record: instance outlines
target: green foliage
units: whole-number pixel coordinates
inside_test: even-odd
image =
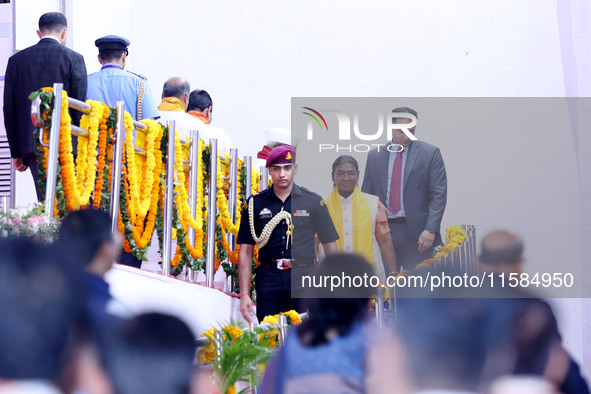
[[[232,338],[231,333],[227,328],[220,328],[221,333],[226,335],[214,336],[214,342],[216,349],[220,349],[219,356],[215,356],[212,363],[217,386],[220,392],[224,393],[232,386],[239,382],[245,382],[254,386],[258,384],[263,368],[274,354],[275,350],[272,346],[267,336],[261,335],[277,327],[274,326],[260,326],[251,332],[245,329],[242,323],[231,321],[230,325],[238,327],[243,330],[243,334],[237,338]]]

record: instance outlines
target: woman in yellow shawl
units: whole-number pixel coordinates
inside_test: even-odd
[[[342,155],[336,159],[332,166],[332,177],[335,187],[327,199],[327,206],[339,237],[337,241],[338,252],[356,253],[362,256],[373,265],[374,271],[382,283],[386,284],[386,273],[397,272],[395,254],[387,219],[387,211],[385,207],[376,196],[361,192],[357,186],[359,178],[358,162],[352,156]],[[382,260],[382,255],[387,265],[387,269]]]

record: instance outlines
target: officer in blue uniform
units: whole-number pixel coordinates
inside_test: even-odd
[[[95,40],[95,44],[99,50],[98,60],[102,65],[101,70],[88,76],[87,83],[87,98],[103,102],[112,108],[116,107],[118,101],[125,101],[125,110],[136,120],[159,117],[159,112],[145,77],[124,70],[130,41],[122,37],[110,35]],[[140,268],[143,262],[131,254],[123,251],[118,263]]]
[[[260,321],[266,316],[293,309],[302,312],[301,298],[292,298],[292,290],[295,296],[301,296],[301,276],[315,274],[315,234],[317,234],[327,254],[336,252],[338,235],[335,229],[324,201],[319,195],[295,184],[292,179],[295,173],[295,149],[287,145],[274,148],[269,155],[266,163],[273,181],[272,187],[250,197],[242,212],[241,221],[237,241],[240,245],[239,258],[239,272],[241,307],[241,312],[246,321],[251,321],[252,303],[250,296],[250,279],[254,246],[259,247],[259,258],[260,266],[256,268],[256,276],[255,285],[257,297],[257,316]]]
[[[88,76],[88,88],[87,95],[89,99],[104,102],[110,107],[116,107],[117,101],[125,101],[125,111],[130,113],[135,120],[159,117],[158,109],[146,80],[143,76],[124,70],[130,41],[122,37],[111,35],[96,39],[95,44],[99,49],[98,59],[102,66],[101,70]],[[141,111],[138,115],[138,106]]]

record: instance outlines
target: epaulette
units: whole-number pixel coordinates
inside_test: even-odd
[[[252,194],[242,202],[241,209],[245,210],[246,209],[248,208],[248,203],[250,199],[260,194],[260,192],[258,192],[253,194]]]
[[[147,77],[144,76],[140,74],[132,72],[133,71],[125,70],[129,73],[147,81]]]
[[[303,186],[298,185],[299,188],[303,191],[315,197],[319,200],[319,204],[322,206],[326,204],[326,202],[319,194],[312,191]]]

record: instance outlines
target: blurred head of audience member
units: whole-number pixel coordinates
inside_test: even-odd
[[[315,277],[314,288],[308,296],[314,297],[308,300],[308,317],[287,339],[284,347],[268,364],[264,378],[260,388],[262,393],[273,392],[306,392],[365,392],[366,380],[368,373],[367,365],[368,345],[371,330],[364,324],[367,320],[369,308],[369,298],[375,293],[369,279],[373,274],[372,267],[360,256],[352,254],[330,254],[321,264]],[[331,284],[337,285],[332,279],[338,279],[349,276],[353,281],[333,288]],[[368,286],[352,286],[353,283],[359,284],[359,278],[368,278]]]
[[[115,327],[114,334],[107,347],[106,358],[107,370],[111,378],[116,394],[186,394],[190,392],[193,374],[193,364],[195,357],[195,337],[187,325],[178,318],[158,313],[147,313],[126,321]]]
[[[109,290],[109,285],[104,278],[105,274],[111,269],[113,262],[119,255],[121,248],[121,238],[119,234],[113,235],[111,231],[111,219],[109,215],[101,210],[88,209],[71,212],[63,219],[59,232],[59,236],[55,246],[60,256],[77,275],[77,279],[80,284],[80,297],[83,304],[82,316],[89,329],[93,331],[92,335],[98,337],[103,336],[107,327],[116,319],[128,317],[130,313],[127,308],[112,297]]]
[[[56,257],[51,250],[28,239],[0,239],[0,325],[0,381],[5,380],[23,381],[36,379],[48,382],[56,382],[65,365],[65,352],[70,332],[75,325],[78,306],[77,302],[78,298],[73,281],[63,265],[56,262]]]
[[[494,316],[484,300],[465,298],[425,298],[423,299],[405,299],[398,303],[398,315],[396,330],[403,351],[408,377],[416,390],[459,390],[471,392],[479,388],[481,375],[486,361],[490,335],[488,327],[492,327]]]
[[[62,255],[70,265],[87,271],[102,278],[110,268],[119,255],[121,248],[121,239],[119,235],[114,236],[111,231],[111,217],[102,210],[87,209],[72,212],[62,221],[59,232],[59,236],[56,245]]]
[[[516,274],[521,278],[524,261],[522,256],[524,247],[523,241],[517,236],[506,231],[497,230],[489,233],[482,239],[481,252],[477,259],[477,267],[480,272],[495,273],[496,284],[488,296],[496,297],[489,302],[497,305],[496,321],[501,327],[496,331],[507,333],[504,341],[489,350],[489,359],[485,373],[487,379],[504,374],[510,374],[522,376],[541,376],[565,393],[588,392],[587,384],[580,373],[579,367],[562,345],[562,340],[553,311],[547,302],[537,297],[527,287],[500,285],[500,277],[504,275],[505,281]],[[510,380],[512,384],[517,381]]]
[[[517,236],[506,231],[497,230],[489,233],[483,238],[481,246],[481,253],[478,257],[477,262],[477,267],[480,272],[490,272],[510,274],[511,273],[522,273],[523,260],[522,255],[524,247],[523,241]]]
[[[369,300],[375,294],[375,289],[368,285],[358,287],[344,285],[332,288],[330,280],[326,286],[323,278],[340,278],[344,276],[363,278],[365,276],[369,278],[373,275],[372,268],[360,255],[341,253],[327,256],[320,266],[316,276],[323,285],[316,288],[314,293],[315,297],[308,300],[308,318],[299,327],[298,333],[303,344],[307,346],[317,346],[328,342],[336,336],[346,336],[356,324],[364,322],[368,318]]]

